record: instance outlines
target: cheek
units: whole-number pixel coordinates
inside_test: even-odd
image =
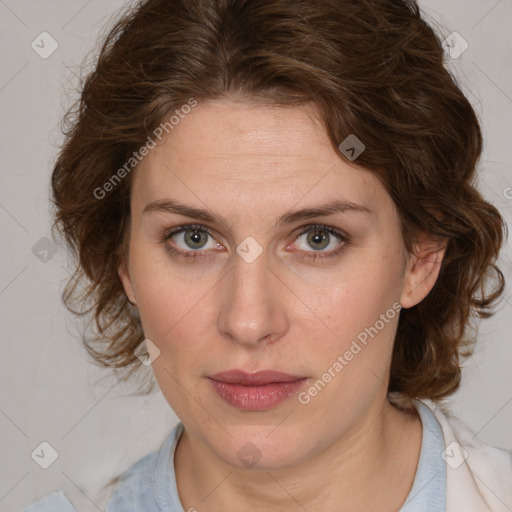
[[[313,382],[298,399],[312,415],[322,415],[328,424],[331,419],[333,424],[339,421],[339,415],[343,413],[349,425],[349,419],[356,417],[366,409],[382,387],[390,368],[395,331],[398,323],[400,307],[393,295],[386,291],[386,287],[376,287],[375,282],[371,285],[360,286],[355,293],[350,287],[339,287],[331,297],[332,301],[330,305],[324,304],[323,311],[330,313],[326,321],[332,333],[313,348],[310,340],[308,350],[316,374]]]
[[[337,284],[326,289],[324,294],[309,295],[316,300],[313,309],[329,328],[329,334],[316,349],[315,353],[317,377],[329,382],[327,391],[322,393],[324,399],[350,403],[365,394],[371,396],[379,382],[385,379],[390,366],[395,332],[398,323],[400,307],[400,262],[393,254],[385,256],[383,251],[375,250],[364,257],[351,259],[342,270]]]
[[[130,252],[130,266],[138,307],[145,333],[148,338],[162,339],[163,335],[171,330],[174,324],[185,315],[191,307],[189,303],[195,294],[193,283],[182,278],[184,274],[179,272],[180,267],[172,263],[163,246],[146,242],[143,238],[134,237]]]
[[[131,262],[132,273],[137,299],[137,304],[145,336],[156,344],[172,373],[194,364],[194,360],[201,360],[200,341],[205,339],[205,334],[215,328],[213,307],[217,302],[211,298],[216,294],[212,273],[197,278],[199,273],[185,269],[183,265],[172,264],[161,257],[145,257],[146,252],[134,252]]]
[[[172,287],[163,287],[161,282],[152,284],[147,281],[138,296],[138,307],[145,336],[153,341],[159,346],[160,350],[165,351],[170,355],[178,350],[183,352],[185,348],[191,346],[190,340],[197,339],[202,330],[201,321],[205,320],[201,310],[201,301],[199,295],[183,289],[178,283],[174,282]]]
[[[345,338],[350,335],[354,336],[361,330],[374,324],[380,314],[384,314],[400,297],[401,291],[401,270],[400,261],[392,254],[386,254],[376,247],[371,251],[361,252],[346,259],[337,272],[322,282],[319,288],[310,288],[308,295],[312,308],[336,334]]]
[[[324,370],[317,368],[321,371],[326,371],[336,360],[338,356],[343,356],[347,363],[343,363],[351,366],[354,371],[360,371],[361,366],[375,368],[380,375],[390,362],[390,358],[396,326],[399,315],[399,305],[394,296],[385,290],[379,290],[374,287],[370,289],[360,287],[355,293],[348,288],[339,288],[331,297],[333,301],[323,307],[325,322],[330,328],[330,334],[322,344],[322,350],[318,352],[318,357],[324,361]],[[352,363],[357,360],[357,364]]]

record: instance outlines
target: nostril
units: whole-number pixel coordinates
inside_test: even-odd
[[[270,334],[268,335],[267,335],[261,340],[265,342],[266,343],[270,343],[273,341],[269,338],[272,338],[272,335]]]

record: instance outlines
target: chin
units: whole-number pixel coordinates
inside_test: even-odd
[[[289,429],[284,424],[279,426],[261,427],[250,426],[246,427],[226,427],[232,436],[227,439],[223,438],[224,442],[212,447],[219,457],[223,459],[226,464],[238,469],[273,470],[285,469],[296,464],[307,457],[304,442],[304,436],[298,436],[292,435]]]

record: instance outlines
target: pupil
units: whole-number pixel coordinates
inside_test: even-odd
[[[202,234],[203,233],[197,230],[189,230],[188,233],[189,233],[185,238],[192,244],[200,244]]]
[[[310,241],[314,243],[315,244],[321,244],[323,240],[325,242],[327,239],[327,233],[324,231],[315,231],[313,235],[311,236],[310,237]],[[324,244],[323,246],[318,249],[323,249],[326,245]]]

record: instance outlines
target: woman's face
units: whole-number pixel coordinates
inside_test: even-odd
[[[128,297],[137,304],[146,337],[161,351],[151,366],[166,400],[197,442],[231,466],[242,468],[256,463],[262,468],[284,468],[316,455],[344,436],[356,435],[371,415],[380,412],[385,401],[394,336],[399,316],[399,304],[408,308],[421,300],[434,283],[420,284],[424,271],[405,254],[395,205],[380,183],[366,170],[348,164],[334,151],[312,107],[273,108],[241,103],[216,101],[198,105],[178,123],[161,145],[151,150],[137,168],[132,187],[129,259],[118,269]],[[251,374],[264,369],[290,374],[295,383],[253,386],[214,384],[212,376],[235,368]],[[357,207],[317,213],[335,202],[351,202]],[[364,134],[357,134],[364,144]]]

